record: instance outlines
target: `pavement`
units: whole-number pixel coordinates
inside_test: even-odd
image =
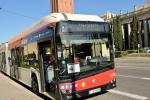
[[[1,73],[0,74],[0,100],[44,100],[42,99],[30,91],[19,84],[12,80],[8,77],[4,75]]]
[[[95,95],[94,97],[86,98],[86,100],[150,100],[150,58],[142,57],[131,57],[127,58],[127,57],[125,58],[119,58],[115,59],[115,63],[117,74],[117,88],[110,90],[107,93]],[[42,100],[42,99],[27,89],[23,87],[17,83],[13,81],[7,77],[0,73],[0,100]]]

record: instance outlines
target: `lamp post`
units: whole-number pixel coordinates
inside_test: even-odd
[[[140,50],[140,44],[138,44],[138,54]]]

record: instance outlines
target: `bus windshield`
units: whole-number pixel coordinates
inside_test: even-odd
[[[60,74],[65,75],[80,73],[94,70],[95,69],[101,69],[111,63],[113,59],[112,58],[112,45],[111,34],[109,33],[99,32],[95,31],[97,32],[67,32],[59,33],[59,35],[57,37],[58,59],[60,63]]]

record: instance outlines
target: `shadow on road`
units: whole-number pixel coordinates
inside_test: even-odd
[[[102,95],[108,92],[109,91],[104,91],[106,92],[98,93],[94,94],[89,96],[78,99],[79,100],[83,100],[87,99],[101,95]]]

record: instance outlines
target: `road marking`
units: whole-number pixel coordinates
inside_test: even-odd
[[[125,75],[121,75],[119,74],[116,76],[121,77],[132,78],[137,79],[150,80],[150,78],[142,77],[131,76]]]
[[[122,77],[131,78],[138,79],[142,79],[144,78],[134,76],[130,76],[117,74],[117,76]]]
[[[122,66],[119,65],[117,66],[115,67],[118,68],[150,68],[150,67],[145,67],[147,66],[143,67],[139,66],[140,67],[134,66],[130,67],[132,66],[123,65],[125,66],[121,65]]]
[[[142,79],[149,80],[150,80],[150,78],[144,78]]]
[[[150,70],[150,67],[135,67],[131,66],[133,67],[129,66],[119,66],[115,68],[122,69],[128,69],[141,70]]]
[[[108,90],[109,92],[120,95],[125,96],[136,99],[141,100],[148,100],[150,98],[147,97],[134,94],[126,92],[115,90]]]

